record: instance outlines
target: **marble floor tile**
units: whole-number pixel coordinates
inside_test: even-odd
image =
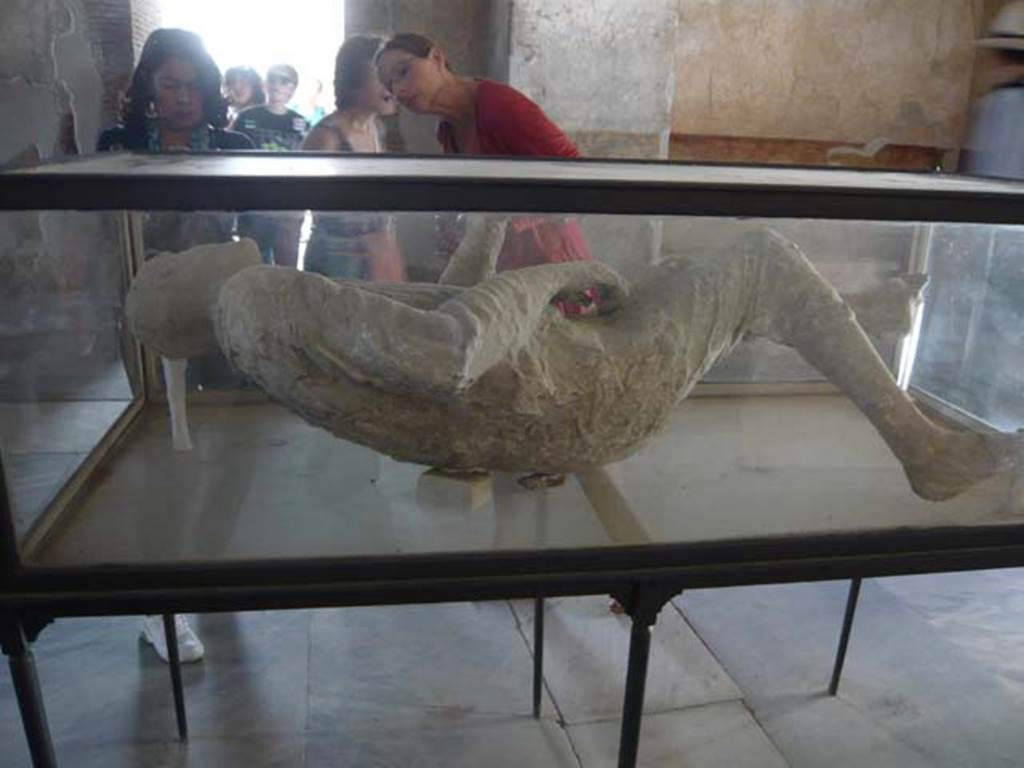
[[[266,737],[240,739],[232,735],[215,738],[192,738],[186,743],[171,745],[168,768],[255,768],[306,768],[306,741],[304,736]]]
[[[183,667],[190,728],[192,735],[212,738],[279,735],[300,736],[307,727],[308,658],[310,611],[299,610],[212,614],[196,616],[193,624],[204,644],[206,653],[204,661]]]
[[[480,721],[530,715],[532,708],[532,659],[506,601],[346,609],[314,612],[311,625],[309,683],[310,732],[314,734],[344,732],[352,728],[417,728],[433,726],[455,727]],[[543,704],[545,716],[553,717],[554,709],[549,699]]]
[[[935,615],[923,616],[920,603],[930,603],[937,612],[941,581],[930,580],[918,598],[896,594],[868,579],[863,587],[839,694],[842,709],[834,702],[822,701],[829,678],[849,582],[742,588],[689,592],[676,602],[742,690],[750,706],[788,758],[812,766],[818,760],[855,765],[869,757],[876,743],[917,754],[929,764],[943,766],[981,765],[1016,766],[1024,749],[1024,732],[1008,713],[1022,710],[1024,696],[1005,680],[1005,663],[966,651],[944,631]],[[971,600],[973,613],[1003,605],[1005,591],[994,587],[987,594],[978,589]],[[956,594],[958,574],[946,574],[950,594]],[[901,587],[909,593],[914,587],[908,583]],[[1024,615],[1017,613],[1017,623],[1024,623]]]
[[[532,602],[498,602],[242,614],[212,614],[194,619],[208,651],[204,662],[184,667],[191,740],[178,744],[167,667],[138,640],[139,617],[58,620],[43,632],[34,649],[60,765],[81,768],[235,766],[403,766],[598,768],[615,764],[629,622],[607,611],[607,598],[547,600],[546,681],[569,725],[561,726],[553,700],[545,699],[543,720],[530,718]],[[1002,571],[866,581],[839,697],[825,695],[848,582],[690,591],[664,609],[655,627],[640,761],[643,766],[776,766],[851,768],[866,766],[1020,766],[1024,735],[1014,714],[1024,706],[1017,675],[1024,615],[1020,608],[1024,571]],[[30,765],[6,664],[0,670],[0,767]]]
[[[57,756],[60,765],[75,768],[231,768],[243,766],[247,768],[304,768],[306,756],[305,737],[278,737],[241,739],[228,737],[218,738],[194,737],[185,742],[106,742],[59,745]],[[26,755],[25,762],[11,764],[28,768],[30,764]],[[7,762],[0,762],[6,768]]]
[[[305,736],[276,736],[242,739],[228,736],[215,738],[196,736],[184,741],[83,741],[57,744],[56,754],[58,765],[73,768],[233,768],[237,766],[248,768],[304,768],[306,759]],[[32,768],[27,749],[25,755],[14,758],[5,753],[0,753],[0,765],[4,768]]]
[[[647,768],[786,768],[786,762],[742,703],[733,701],[718,703],[644,716],[637,765]],[[616,768],[621,725],[615,720],[579,724],[568,727],[568,734],[584,768]]]
[[[139,639],[141,617],[60,619],[44,629],[33,649],[51,732],[59,751],[65,744],[153,742],[172,741],[177,736],[168,668]],[[18,736],[15,741],[24,744],[16,708],[0,707],[0,721],[6,735],[8,721]],[[186,669],[186,685],[195,672]],[[10,676],[5,674],[5,685],[10,686]]]
[[[1024,569],[1002,569],[952,574],[930,574],[873,579],[876,586],[897,598],[931,624],[944,639],[954,644],[973,660],[996,672],[1000,681],[1013,691],[1015,696],[1024,698],[1024,605]]]
[[[118,741],[63,743],[56,745],[56,755],[59,766],[75,766],[75,768],[136,768],[141,765],[150,768],[169,768],[178,764],[179,745],[173,742]],[[11,763],[21,768],[30,768],[31,764],[26,750],[23,762]]]
[[[44,630],[33,648],[51,732],[59,755],[74,754],[76,762],[93,748],[113,761],[131,759],[132,749],[139,748],[156,761],[163,745],[177,743],[176,722],[168,668],[139,637],[141,617],[62,619]],[[203,615],[192,620],[207,650],[203,661],[183,666],[186,706],[191,738],[302,738],[306,725],[307,684],[306,680],[309,612],[303,611]],[[0,682],[0,743],[10,745],[13,753],[29,758],[6,664]]]
[[[450,726],[353,729],[332,734],[320,733],[310,737],[307,748],[307,768],[400,768],[580,768],[564,730],[552,720],[520,717],[468,722]]]
[[[545,681],[561,713],[568,724],[619,717],[622,708],[630,633],[630,621],[628,616],[611,614],[607,597],[547,599],[545,618]],[[739,690],[676,610],[666,605],[653,629],[644,711],[656,712],[742,698]],[[513,604],[529,643],[533,641],[533,601],[517,601]]]
[[[862,768],[869,766],[908,768],[930,768],[943,764],[916,750],[889,731],[869,713],[863,712],[844,699],[830,697],[824,694],[782,695],[767,702],[755,711],[762,728],[793,768]],[[996,765],[988,762],[968,761],[950,765]]]

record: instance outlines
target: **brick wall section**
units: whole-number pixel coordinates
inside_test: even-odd
[[[147,37],[151,32],[161,26],[160,0],[121,0],[130,2],[131,12],[131,31],[134,53],[137,60]]]
[[[103,83],[102,115],[105,125],[114,124],[118,119],[120,93],[127,87],[133,67],[132,32],[130,0],[83,0],[86,26],[85,32],[92,45],[94,57],[97,63]]]
[[[84,13],[85,33],[92,44],[93,52],[104,86],[102,109],[104,124],[109,125],[116,123],[119,117],[120,96],[129,84],[134,64],[149,33],[160,26],[160,0],[80,0]]]

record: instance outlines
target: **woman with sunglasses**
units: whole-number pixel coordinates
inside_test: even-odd
[[[376,60],[380,80],[404,108],[416,113],[437,115],[440,119],[437,136],[443,151],[448,154],[578,158],[579,151],[566,135],[533,101],[512,87],[489,80],[459,76],[453,71],[443,50],[427,37],[404,32],[393,37],[383,46]],[[591,256],[576,221],[536,217],[515,217],[510,222],[504,245],[497,262],[498,271],[555,262],[589,260]]]

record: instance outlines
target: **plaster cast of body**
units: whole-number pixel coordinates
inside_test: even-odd
[[[505,223],[481,218],[474,223],[439,284],[371,284],[261,266],[244,269],[222,285],[214,324],[220,345],[232,363],[307,421],[396,458],[445,468],[473,468],[557,474],[612,462],[628,456],[662,428],[675,405],[714,363],[746,336],[762,336],[793,347],[844,391],[873,424],[903,465],[914,491],[926,499],[946,499],[1014,463],[1018,441],[1011,435],[952,432],[928,420],[898,386],[843,299],[819,275],[795,245],[768,229],[750,232],[706,258],[662,262],[633,286],[608,267],[592,262],[553,264],[494,274],[493,267],[503,239]],[[579,297],[596,288],[602,297],[598,314],[580,318],[564,317],[552,303],[557,299]]]
[[[126,299],[125,314],[128,328],[138,338],[161,355],[170,414],[174,450],[190,450],[192,446],[187,422],[185,376],[188,358],[219,350],[213,324],[221,289],[228,279],[245,268],[259,264],[262,260],[257,244],[248,238],[238,242],[202,245],[175,254],[162,254],[145,262],[138,271]]]

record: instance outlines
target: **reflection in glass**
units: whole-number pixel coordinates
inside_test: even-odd
[[[22,539],[49,503],[132,400],[132,384],[125,361],[126,345],[120,322],[126,275],[126,256],[121,231],[122,217],[116,213],[47,212],[0,213],[0,448],[11,495],[17,537]]]
[[[934,225],[929,252],[929,284],[926,295],[924,317],[912,384],[954,408],[1001,431],[1014,431],[1024,426],[1024,227],[993,227],[962,225]]]
[[[501,293],[490,305],[497,320],[534,306],[541,317],[532,335],[552,334],[566,343],[538,345],[547,366],[524,384],[507,377],[507,397],[447,412],[422,393],[404,392],[368,415],[345,410],[380,394],[340,363],[358,344],[336,344],[356,318],[372,331],[383,299],[411,310],[393,338],[419,334],[439,305],[463,295],[484,278],[476,263],[443,260],[436,219],[456,212],[388,213],[412,283],[361,281],[262,265],[254,245],[247,262],[212,279],[195,279],[243,244],[231,213],[206,212],[140,215],[148,260],[133,284],[139,290],[148,268],[167,278],[189,249],[195,259],[182,271],[189,312],[174,311],[169,291],[157,287],[147,306],[166,304],[158,328],[174,329],[191,312],[202,320],[207,346],[225,365],[221,288],[244,273],[273,287],[240,327],[269,343],[264,356],[217,382],[195,363],[200,353],[181,347],[173,355],[149,340],[148,402],[121,446],[28,561],[40,565],[238,560],[596,546],[796,535],[1008,519],[1003,498],[987,486],[939,505],[913,494],[901,462],[915,459],[914,414],[895,426],[866,412],[887,399],[906,402],[894,381],[917,353],[911,392],[926,391],[985,421],[1010,418],[1021,397],[1017,229],[855,221],[582,215],[575,218],[594,258],[628,283],[629,300],[598,290],[595,312],[588,282],[531,304]],[[120,351],[121,295],[119,246],[83,240],[113,288],[84,291],[85,302],[63,301],[71,289],[19,290],[26,311],[4,316],[4,330],[30,316],[22,335],[44,340],[13,350],[8,357],[25,363],[3,380],[35,394],[3,431],[5,467],[27,477],[25,436],[54,430],[65,439],[76,420],[55,405],[79,404],[95,425],[66,460],[72,470],[119,414],[131,395],[121,357],[106,358],[122,390],[98,388],[96,374],[67,351],[82,327]],[[410,455],[423,412],[440,413],[432,434],[439,444],[492,430],[488,450],[500,451],[508,434],[532,417],[531,461],[578,439],[574,396],[610,368],[627,370],[591,415],[602,432],[579,470],[554,487],[528,491],[515,471],[461,479],[436,472],[439,454]],[[189,449],[173,442],[159,360],[188,360]],[[657,377],[688,349],[695,357],[682,384],[666,383],[646,443],[629,420],[650,406],[635,385]],[[745,334],[768,336],[781,317],[788,324],[779,338],[809,352],[858,402],[856,407],[795,352],[768,340],[732,344]],[[922,268],[929,274],[924,313],[914,344],[903,342],[911,323]],[[628,365],[647,334],[664,340],[646,365]],[[516,411],[525,390],[558,375],[557,387]],[[731,348],[682,404],[677,399],[717,353]],[[813,302],[777,297],[797,284],[810,286]],[[332,301],[338,291],[368,299],[353,309]],[[804,262],[763,230],[775,230],[808,257]],[[49,495],[31,509],[44,505],[70,471],[59,465]],[[611,281],[603,267],[592,264],[572,268]],[[358,363],[375,359],[387,344],[373,342]],[[58,368],[49,378],[41,373],[50,348]],[[446,272],[467,278],[432,286]],[[278,383],[297,370],[293,390]],[[301,324],[309,333],[279,340]],[[851,308],[867,338],[851,327]],[[310,400],[288,399],[300,387]],[[110,415],[96,405],[114,399]],[[68,391],[44,391],[56,381]],[[635,324],[615,319],[621,309]]]

